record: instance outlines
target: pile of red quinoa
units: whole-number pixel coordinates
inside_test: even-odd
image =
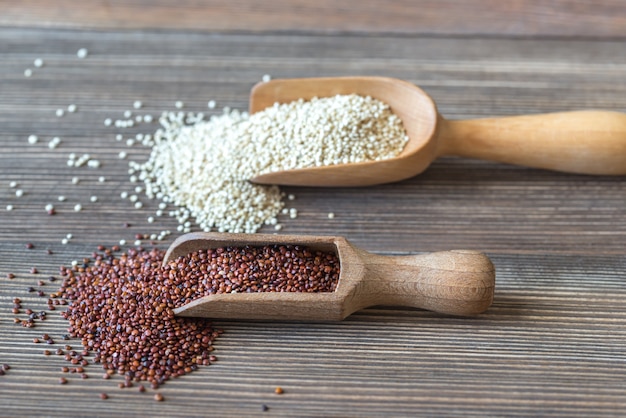
[[[338,258],[335,253],[314,251],[302,246],[275,245],[258,247],[229,247],[199,251],[162,265],[164,252],[160,250],[129,249],[125,254],[115,255],[116,246],[110,250],[102,247],[81,265],[70,268],[60,267],[64,279],[61,289],[53,295],[55,300],[70,300],[68,309],[61,315],[69,321],[69,336],[80,339],[85,349],[82,353],[68,351],[65,359],[76,365],[87,365],[86,356],[95,352],[94,361],[103,365],[105,380],[115,373],[123,375],[126,381],[119,387],[131,387],[133,382],[149,381],[154,389],[170,378],[189,373],[216,360],[212,344],[220,333],[205,319],[174,317],[172,309],[203,296],[218,293],[243,292],[333,292],[338,282],[340,267]]]

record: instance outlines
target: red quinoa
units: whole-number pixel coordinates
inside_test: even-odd
[[[126,382],[119,387],[132,387],[132,381],[148,381],[155,390],[169,378],[182,375],[197,369],[199,365],[208,365],[218,359],[211,354],[213,342],[221,332],[214,329],[208,320],[193,318],[178,318],[173,315],[172,309],[205,295],[233,292],[331,292],[335,290],[339,275],[339,261],[336,254],[311,250],[300,246],[276,245],[259,247],[228,247],[197,252],[170,262],[162,268],[164,252],[160,250],[131,249],[118,256],[106,249],[72,268],[62,267],[63,284],[57,295],[64,305],[66,299],[70,301],[67,311],[61,313],[69,322],[69,335],[80,339],[87,352],[95,352],[94,362],[101,363],[106,372],[103,379],[114,373],[124,374]],[[72,351],[65,359],[75,364],[88,364],[80,355]]]

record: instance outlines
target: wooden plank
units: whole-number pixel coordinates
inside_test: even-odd
[[[154,1],[94,0],[77,2],[70,0],[24,0],[17,2],[5,1],[1,3],[0,24],[9,26],[137,29],[179,29],[218,32],[251,31],[335,33],[383,33],[445,35],[567,36],[578,37],[626,37],[626,4],[620,0],[519,0],[506,2],[495,0],[444,1],[422,0],[351,0],[338,2],[333,0],[306,1],[276,0],[261,3],[248,0],[206,0]]]
[[[0,362],[13,366],[0,380],[0,415],[97,416],[246,416],[262,414],[261,405],[269,405],[271,416],[540,416],[619,416],[626,407],[626,308],[626,257],[626,183],[623,178],[570,175],[457,158],[440,159],[426,173],[404,182],[363,189],[284,189],[296,195],[297,220],[283,219],[285,233],[343,235],[361,247],[384,254],[403,254],[461,248],[487,251],[497,268],[495,304],[483,315],[473,318],[448,317],[414,309],[381,307],[365,310],[338,324],[226,321],[217,324],[226,331],[216,344],[218,363],[163,385],[164,403],[130,389],[117,389],[118,380],[101,380],[99,367],[91,365],[87,381],[70,376],[68,386],[56,383],[66,362],[59,356],[43,356],[44,344],[33,344],[31,339],[45,332],[59,338],[68,326],[55,310],[35,329],[13,325],[12,297],[20,297],[26,306],[43,310],[47,300],[26,291],[44,279],[46,293],[56,287],[47,280],[63,265],[90,255],[98,244],[113,245],[123,238],[132,244],[135,234],[177,229],[175,221],[166,216],[148,224],[159,202],[146,200],[140,211],[119,197],[120,191],[134,191],[119,151],[128,151],[130,160],[146,159],[149,150],[139,145],[126,146],[125,139],[157,129],[156,123],[124,130],[124,142],[114,140],[118,130],[103,126],[105,117],[119,118],[137,99],[145,102],[141,114],[173,109],[175,100],[184,100],[186,109],[210,113],[206,100],[215,99],[219,106],[246,107],[248,89],[265,74],[281,77],[363,74],[396,76],[420,84],[434,97],[445,117],[456,118],[533,113],[592,107],[626,111],[626,56],[623,42],[569,40],[420,38],[400,36],[299,36],[155,32],[39,30],[2,28],[0,34],[0,142]],[[70,152],[91,154],[103,163],[99,170],[66,167]],[[54,110],[76,103],[79,112],[56,118]],[[18,199],[8,184],[16,180],[26,194]],[[90,55],[82,61],[74,55],[80,47],[88,47]],[[54,151],[46,145],[56,135],[63,141]],[[47,216],[45,204],[54,203],[59,214]],[[37,56],[46,62],[40,70],[31,65]],[[28,145],[29,134],[38,134],[40,143]],[[60,243],[68,232],[74,235],[67,246]],[[275,385],[286,389],[281,397],[273,393]],[[28,66],[35,71],[30,79],[22,75]],[[109,392],[110,400],[99,401],[100,392]],[[81,212],[72,211],[75,203],[84,204]],[[74,175],[82,180],[77,186],[70,183]]]

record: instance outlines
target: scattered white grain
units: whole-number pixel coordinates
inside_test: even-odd
[[[274,229],[278,231],[282,230],[282,225],[280,224],[276,224],[274,227]]]
[[[133,195],[130,196],[129,199],[133,203],[138,201],[138,196],[133,194]]]
[[[61,241],[62,244],[64,245],[68,244],[69,240],[67,238],[63,238]]]
[[[123,139],[123,135],[121,134],[117,134],[115,137],[115,138],[117,141],[121,141]]]
[[[139,186],[136,186],[135,189],[134,189],[136,193],[140,193],[143,192],[143,187]]]
[[[80,204],[76,204],[74,207],[74,211],[78,212],[82,210],[82,205]]]
[[[56,113],[55,111],[57,117],[61,117],[64,116],[65,111],[63,111],[65,110],[60,108],[56,110]]]
[[[207,105],[209,109],[214,109],[216,106],[216,102],[215,100],[212,100],[208,101]]]
[[[82,48],[77,51],[77,56],[82,59],[86,58],[88,54],[88,50],[86,48]]]
[[[121,192],[120,196],[123,200],[124,199],[128,198],[128,193],[124,191],[122,192]]]
[[[147,222],[149,223],[153,223],[155,219],[153,219],[155,218],[151,216],[147,218]]]
[[[123,114],[124,117],[128,119],[129,118],[132,116],[132,111],[130,110],[126,110]]]
[[[39,58],[36,58],[33,63],[34,66],[38,68],[41,68],[44,64],[44,63],[43,59]]]
[[[16,181],[10,181],[9,183],[9,187],[12,188],[16,188],[18,184]]]
[[[94,203],[98,201],[98,197],[94,195],[95,196],[91,196],[90,199],[91,202]]]
[[[163,215],[163,211],[161,209],[157,209],[159,210],[156,210],[155,215],[159,217]]]
[[[147,123],[151,123],[153,120],[153,116],[149,114],[147,114],[143,116],[143,122]]]
[[[74,236],[70,233],[68,233],[67,235],[66,233],[66,238],[68,239],[72,239],[73,237]]]
[[[48,147],[51,149],[56,149],[61,142],[61,140],[59,137],[55,137],[48,143]]]
[[[335,218],[335,214],[333,212],[329,212],[331,213],[328,213],[327,217],[329,218],[327,219],[333,219]]]
[[[77,106],[74,104],[70,104],[69,106],[68,104],[67,111],[70,113],[75,113],[77,110]]]
[[[71,184],[77,185],[80,181],[81,180],[77,177],[73,177],[71,181],[73,183]]]
[[[24,70],[24,76],[28,78],[32,76],[33,75],[33,71],[29,68],[28,68]]]
[[[50,203],[46,205],[45,208],[46,211],[49,212],[53,210],[54,210],[54,206]]]
[[[57,199],[59,202],[63,202],[66,201],[66,197],[62,195],[61,195],[57,197]]]
[[[109,126],[111,126],[113,122],[111,118],[106,118],[104,121],[104,125],[108,127]]]
[[[142,241],[140,240],[135,240],[134,243],[135,247],[136,245],[137,247],[142,245]]]
[[[99,160],[89,160],[87,163],[88,167],[93,168],[98,168],[102,165],[101,164]]]
[[[141,101],[137,100],[138,101],[134,101],[133,106],[136,109],[140,109],[142,106],[143,105]]]
[[[6,210],[8,211],[12,211],[14,207],[12,206],[14,205],[9,204],[6,206]]]
[[[295,196],[294,194],[290,194],[287,196],[288,200],[292,201],[295,200]]]
[[[38,141],[38,136],[34,135],[29,135],[28,139],[28,143],[32,145],[36,144]]]
[[[21,189],[17,189],[15,192],[15,196],[18,197],[22,197],[24,195],[24,191]]]
[[[175,107],[178,109],[182,109],[184,107],[184,103],[181,101],[176,101],[175,103]]]
[[[131,175],[133,176],[130,176],[129,180],[131,183],[135,183],[139,180],[138,179],[136,175]]]
[[[126,140],[126,145],[130,147],[134,145],[135,144],[135,140],[131,138],[130,138]]]
[[[271,80],[271,76],[268,74],[266,74],[262,76],[262,81],[265,82],[269,82]]]
[[[106,182],[106,178],[104,176],[100,176],[98,179],[99,182],[102,183]]]
[[[123,151],[120,151],[118,154],[119,159],[125,159],[127,156],[127,152]]]
[[[119,241],[119,244],[123,246],[124,245],[126,245],[126,240],[122,239]]]

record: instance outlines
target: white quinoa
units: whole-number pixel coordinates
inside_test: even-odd
[[[400,153],[408,139],[400,120],[385,103],[372,98],[355,95],[340,95],[332,97],[276,105],[250,116],[235,110],[225,109],[222,115],[213,116],[210,120],[187,125],[188,116],[181,112],[165,113],[160,120],[163,127],[155,133],[149,160],[138,168],[139,179],[143,180],[149,197],[162,196],[164,202],[171,202],[180,208],[173,212],[182,226],[193,216],[202,230],[254,233],[263,225],[278,225],[276,217],[283,207],[282,196],[278,187],[251,184],[248,180],[262,173],[289,169],[388,159]]]

